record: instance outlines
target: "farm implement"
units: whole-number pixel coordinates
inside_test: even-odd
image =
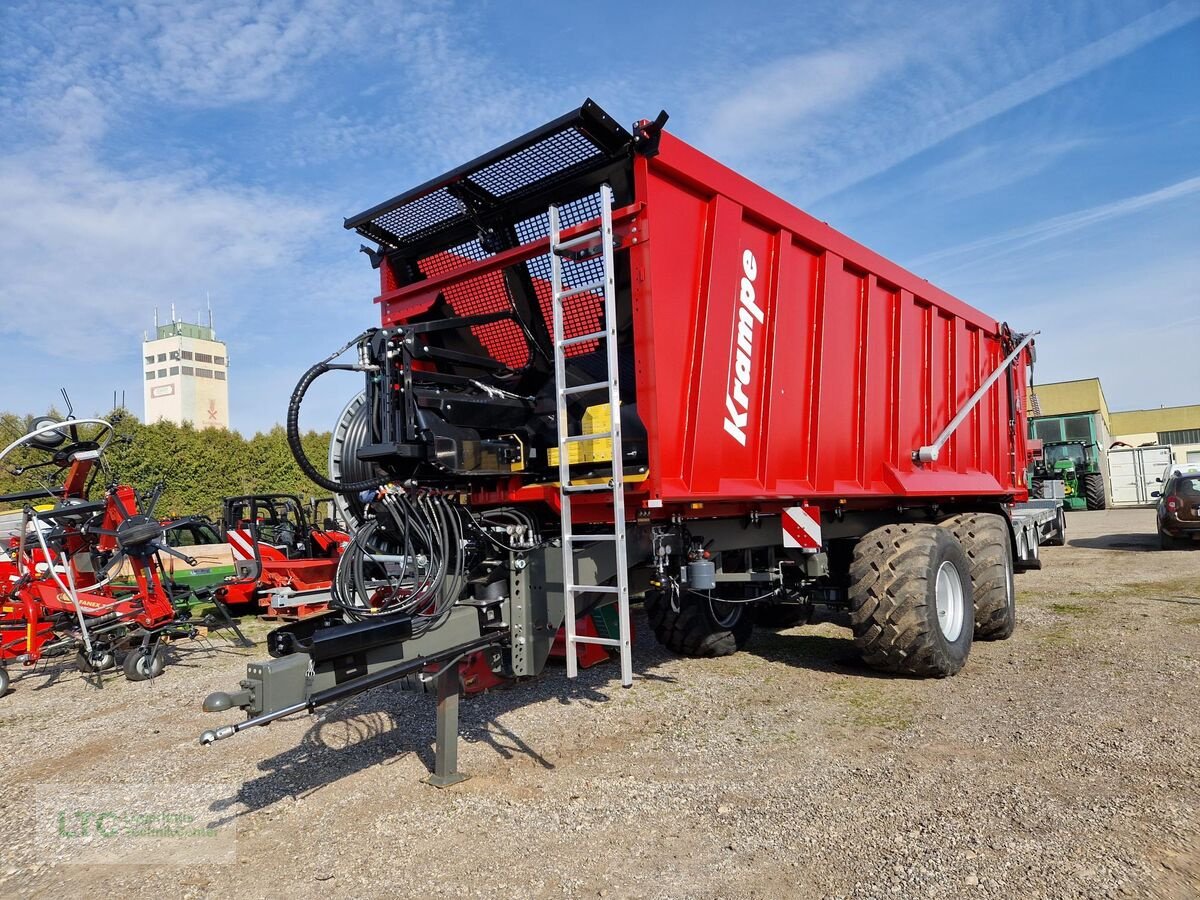
[[[1038,545],[1063,536],[1060,502],[1028,503],[1021,464],[1026,454],[1025,396],[1035,337],[1009,328],[800,211],[663,130],[666,113],[626,130],[590,100],[557,120],[347,220],[379,275],[378,322],[303,373],[286,416],[289,443],[302,471],[333,496],[354,534],[336,565],[328,612],[272,631],[268,660],[251,664],[239,686],[203,701],[210,713],[240,708],[246,718],[204,733],[204,744],[385,685],[436,686],[438,718],[433,784],[454,784],[461,662],[477,658],[496,679],[517,680],[541,673],[561,630],[568,678],[577,676],[581,647],[616,652],[623,687],[634,683],[630,600],[639,596],[657,642],[685,657],[731,655],[751,641],[756,622],[806,621],[817,607],[838,611],[866,663],[881,670],[925,677],[951,677],[965,665],[974,640],[1005,640],[1016,626],[1014,573],[1039,567]],[[358,372],[363,384],[335,422],[326,476],[305,455],[299,429],[300,407],[312,383],[332,370]]]
[[[253,609],[265,618],[300,619],[326,611],[329,605],[330,589],[340,557],[351,536],[336,527],[321,527],[306,517],[300,499],[292,495],[251,495],[224,498],[221,528],[233,555],[235,575],[216,588],[218,596],[230,607]]]
[[[96,675],[120,667],[128,681],[142,681],[159,676],[167,662],[164,646],[172,641],[195,637],[204,631],[230,627],[245,641],[218,602],[215,615],[197,619],[188,614],[186,597],[173,597],[164,584],[162,554],[191,560],[163,542],[164,525],[153,516],[162,485],[143,498],[129,485],[108,485],[94,501],[88,497],[103,470],[102,457],[113,436],[112,424],[102,419],[38,420],[31,431],[0,451],[0,463],[16,476],[36,472],[40,487],[0,496],[0,502],[40,503],[38,507],[24,506],[18,527],[0,557],[0,696],[10,687],[10,664],[29,668],[44,660],[74,654],[79,671]],[[66,472],[60,486],[39,477],[48,468]],[[132,575],[131,583],[117,583],[121,574]]]

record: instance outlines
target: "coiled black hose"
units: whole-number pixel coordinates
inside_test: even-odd
[[[332,356],[310,367],[302,376],[292,393],[289,404],[286,425],[286,434],[288,445],[300,469],[315,483],[326,490],[346,494],[367,490],[388,482],[390,478],[386,476],[346,483],[339,483],[320,473],[304,453],[299,426],[299,417],[302,401],[308,389],[317,378],[332,370],[355,371],[355,366],[332,364],[331,360],[366,335],[360,335]]]

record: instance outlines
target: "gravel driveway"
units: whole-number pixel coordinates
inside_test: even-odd
[[[1044,549],[1045,568],[1018,577],[1019,627],[1012,641],[977,644],[962,674],[940,682],[881,677],[857,664],[847,632],[829,624],[758,633],[746,653],[711,661],[672,659],[656,646],[639,612],[635,686],[622,691],[615,664],[588,670],[573,684],[553,667],[539,681],[463,701],[460,764],[471,780],[441,792],[420,783],[432,761],[433,699],[384,689],[355,698],[320,718],[296,718],[201,749],[195,741],[201,730],[229,720],[198,711],[206,692],[235,685],[250,654],[222,642],[180,645],[164,677],[141,685],[110,677],[99,689],[72,670],[53,669],[23,677],[0,703],[4,839],[0,848],[0,896],[95,893],[133,897],[485,896],[516,897],[1196,897],[1200,888],[1200,552],[1158,552],[1149,509],[1069,514],[1069,546]],[[154,841],[131,830],[138,817],[169,827]]]

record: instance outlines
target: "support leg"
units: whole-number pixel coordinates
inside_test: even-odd
[[[442,667],[437,676],[437,708],[435,762],[434,773],[423,781],[441,789],[466,780],[468,776],[457,771],[459,687],[458,666],[456,661]]]

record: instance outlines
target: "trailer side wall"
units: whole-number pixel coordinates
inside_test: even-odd
[[[1023,496],[1025,355],[1015,364],[1012,387],[1002,378],[951,437],[936,464],[914,465],[911,452],[932,441],[1006,355],[1000,324],[849,239],[669,135],[664,135],[659,156],[635,160],[636,198],[645,204],[638,244],[631,250],[639,408],[651,436],[651,491],[666,503],[705,499]]]

